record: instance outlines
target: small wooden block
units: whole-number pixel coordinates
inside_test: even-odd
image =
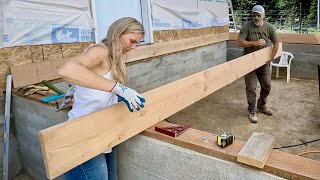
[[[246,164],[256,167],[261,168],[261,170],[264,166],[273,148],[275,137],[261,133],[254,132],[252,135],[237,155],[237,161]]]

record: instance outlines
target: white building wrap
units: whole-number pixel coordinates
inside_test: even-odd
[[[52,44],[95,41],[95,27],[90,11],[90,0],[56,0],[52,1],[46,0],[0,0],[0,48],[5,47],[25,45]],[[99,16],[96,25],[100,32],[98,40],[105,36],[108,24],[110,24],[119,17],[128,16],[132,16],[138,19],[144,23],[143,19],[152,15],[152,30],[194,29],[215,26],[223,26],[229,23],[228,6],[226,0],[151,0],[151,13],[147,14],[143,13],[141,3],[148,4],[146,0],[127,0],[128,2],[121,0],[121,2],[109,0],[94,0],[99,2],[96,8],[99,12],[94,11],[94,15]],[[100,7],[100,3],[107,4]],[[149,28],[149,26],[144,27]]]
[[[152,10],[153,30],[164,30],[187,29],[192,29],[209,27],[216,26],[223,26],[229,24],[229,16],[228,3],[224,0],[152,0]]]
[[[53,1],[43,0],[2,0],[2,5],[0,11],[0,36],[2,36],[0,43],[0,47],[4,47],[24,45],[47,44],[69,43],[76,42],[83,42],[94,41],[94,24],[90,12],[90,4],[88,0],[57,0]]]
[[[0,0],[0,48],[3,47],[3,43],[4,33],[4,28],[3,17],[2,4],[2,0]]]

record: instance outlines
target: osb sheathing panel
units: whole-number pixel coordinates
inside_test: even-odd
[[[229,26],[223,26],[221,27],[213,27],[196,29],[186,30],[169,30],[155,31],[153,32],[154,42],[157,43],[172,41],[177,40],[190,38],[203,36],[208,35],[216,34],[220,33],[224,33],[229,31]]]
[[[32,60],[33,63],[40,62],[44,61],[43,46],[41,45],[34,45],[36,46],[31,46],[31,50]]]
[[[77,55],[82,54],[89,45],[93,43],[88,42],[90,43],[78,43],[68,44],[64,44],[60,45],[62,46],[62,54],[63,58],[70,57]]]
[[[92,43],[91,42],[87,43],[79,43],[67,44],[45,45],[23,46],[4,48],[0,49],[0,96],[2,95],[2,91],[5,90],[6,81],[6,77],[10,71],[10,67],[23,64],[45,61],[51,61],[80,54]]]
[[[10,69],[9,71],[9,67],[10,67],[7,61],[0,61],[0,90],[1,90],[0,92],[2,92],[5,88],[6,81],[6,77],[9,73]],[[0,93],[0,97],[1,95],[2,97],[2,93]]]
[[[61,59],[62,57],[62,48],[60,44],[56,45],[42,45],[43,47],[43,53],[44,61],[51,60]]]

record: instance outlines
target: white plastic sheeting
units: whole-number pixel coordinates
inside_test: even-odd
[[[94,24],[90,12],[90,4],[89,0],[57,0],[53,1],[45,0],[1,0],[0,17],[0,36],[3,35],[0,42],[0,47],[5,47],[23,45],[48,44],[94,41]],[[1,21],[2,17],[3,14],[3,21]]]
[[[3,37],[4,33],[4,29],[3,16],[2,7],[1,9],[2,5],[2,0],[0,0],[0,48],[3,47],[3,39],[4,35]]]
[[[223,26],[229,24],[229,16],[228,3],[224,0],[162,0],[152,0],[152,12],[153,26],[153,30],[163,30],[186,29],[192,29],[209,27],[214,26]]]

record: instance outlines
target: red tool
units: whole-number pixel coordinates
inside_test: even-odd
[[[178,126],[166,127],[157,127],[156,125],[155,130],[155,131],[168,135],[172,137],[176,137],[178,136],[184,132],[188,129],[192,127],[192,125],[176,125]]]

